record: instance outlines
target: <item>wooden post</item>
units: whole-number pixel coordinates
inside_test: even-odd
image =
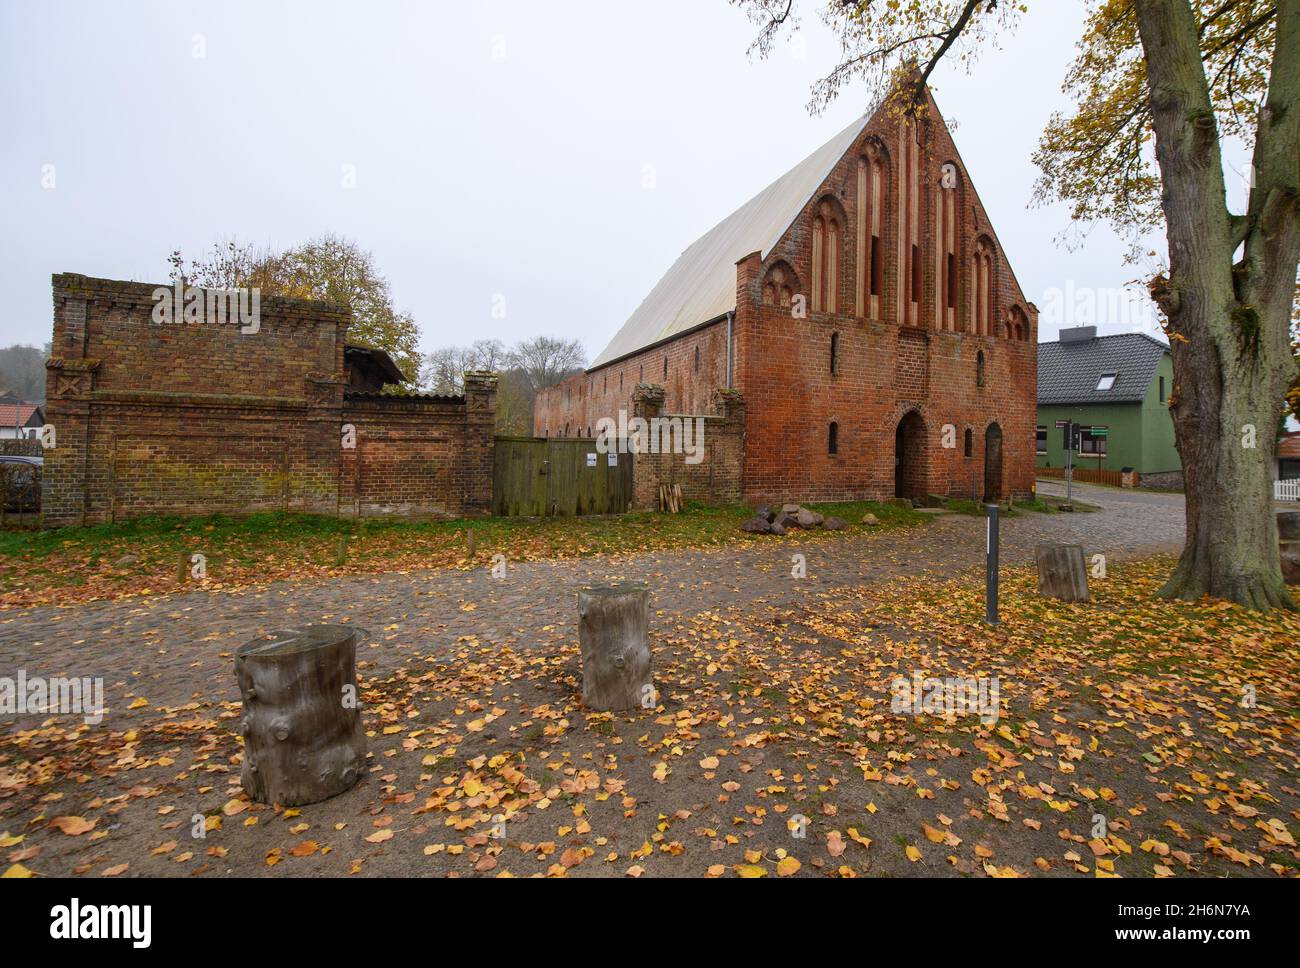
[[[649,606],[649,592],[646,585],[632,581],[580,588],[578,594],[579,630],[583,674],[582,703],[589,708],[597,710],[623,710],[640,707],[651,708],[657,704],[652,675],[652,663],[647,634]]]
[[[1038,590],[1040,594],[1070,602],[1085,602],[1089,601],[1088,578],[1082,547],[1078,545],[1044,543],[1036,546],[1035,557],[1038,571]]]
[[[1279,547],[1281,558],[1281,565],[1284,581],[1289,584],[1300,585],[1300,511],[1285,511],[1277,513],[1277,525],[1279,537]]]
[[[476,539],[474,529],[466,529],[466,545],[468,558],[473,559],[476,553]]]
[[[236,652],[236,673],[243,703],[242,731],[244,738],[242,786],[253,800],[290,806],[318,802],[346,791],[359,780],[366,755],[355,671],[356,629],[345,626],[311,625],[298,629],[280,630],[242,645]]]
[[[190,558],[190,552],[186,551],[182,551],[179,556],[177,574],[177,582],[182,585],[187,582],[191,563]]]

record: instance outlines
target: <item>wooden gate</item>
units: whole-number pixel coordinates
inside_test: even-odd
[[[633,500],[633,454],[597,453],[595,439],[573,438],[498,437],[495,441],[493,513],[499,516],[570,516],[625,513]]]

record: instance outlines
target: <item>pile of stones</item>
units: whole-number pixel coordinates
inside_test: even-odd
[[[741,530],[751,533],[766,533],[783,535],[792,529],[812,530],[818,528],[832,531],[844,529],[847,525],[845,521],[837,517],[827,517],[796,504],[785,504],[778,506],[762,506],[757,509],[754,517],[745,521],[741,526]]]

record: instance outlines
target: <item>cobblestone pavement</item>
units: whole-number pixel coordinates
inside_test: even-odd
[[[238,700],[231,659],[236,646],[265,630],[306,623],[347,621],[370,631],[372,637],[357,655],[368,675],[401,667],[413,651],[454,645],[460,636],[475,636],[480,642],[533,650],[574,636],[574,589],[582,583],[616,577],[649,582],[660,622],[709,609],[794,602],[837,587],[923,573],[945,578],[983,565],[985,522],[970,516],[944,514],[919,529],[828,536],[823,540],[757,538],[750,544],[715,550],[689,550],[621,557],[509,564],[505,579],[492,578],[489,568],[382,574],[302,583],[286,582],[238,592],[188,594],[90,603],[68,608],[41,607],[0,613],[0,674],[103,676],[109,709],[126,717],[124,697],[147,695],[151,706],[181,704],[201,693],[209,700]],[[1179,549],[1183,531],[1182,496],[1081,488],[1081,497],[1104,508],[1100,512],[1046,515],[1027,513],[1002,521],[1003,562],[1014,565],[1031,561],[1035,543],[1050,540],[1082,543],[1087,554],[1101,552],[1112,558]],[[791,554],[806,555],[807,578],[791,578]],[[411,641],[402,630],[419,628],[419,641]]]
[[[1185,501],[1181,493],[1117,488],[1074,482],[1071,489],[1073,496],[1080,500],[1107,508],[1135,504],[1179,509],[1180,515]],[[1066,496],[1066,481],[1057,479],[1039,479],[1036,490],[1041,494]]]

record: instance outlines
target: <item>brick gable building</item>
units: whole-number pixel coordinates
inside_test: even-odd
[[[885,107],[863,116],[688,248],[586,371],[538,394],[533,431],[540,436],[591,436],[600,419],[638,410],[638,386],[651,385],[665,415],[707,413],[719,388],[744,401],[743,447],[725,450],[739,462],[740,493],[745,500],[820,500],[1027,495],[1034,483],[1037,309],[1024,297],[937,106],[930,96],[919,121],[895,116]]]

